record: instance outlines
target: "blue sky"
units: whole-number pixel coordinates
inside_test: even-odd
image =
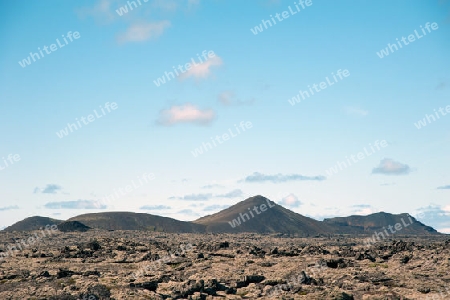
[[[379,212],[420,214],[420,219],[443,232],[450,232],[450,130],[450,116],[444,115],[450,104],[450,1],[313,1],[296,4],[292,1],[269,1],[141,0],[134,5],[121,0],[63,1],[50,0],[45,2],[19,0],[0,3],[0,30],[2,41],[0,64],[1,125],[0,162],[0,227],[7,226],[28,216],[39,215],[63,219],[83,213],[113,210],[145,212],[189,221],[213,213],[253,195],[261,194],[301,214],[317,218]],[[322,82],[325,88],[292,105],[298,93]],[[158,86],[155,81],[174,69],[192,62],[191,66]],[[255,35],[255,27],[272,16],[277,21]],[[53,49],[33,61],[30,55],[53,45]],[[411,42],[386,48],[412,33]],[[348,157],[352,164],[339,169],[337,162],[345,162]],[[384,140],[386,147],[369,149]],[[383,48],[389,55],[380,55]]]

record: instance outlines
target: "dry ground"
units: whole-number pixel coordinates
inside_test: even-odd
[[[83,233],[68,233],[58,232],[0,261],[0,299],[258,299],[450,299],[450,241],[449,237],[418,238],[398,237],[365,247],[362,238],[336,236],[332,237],[298,238],[284,236],[249,234],[171,234],[135,231],[100,231],[96,230]],[[0,249],[4,249],[15,240],[29,237],[32,233],[20,232],[8,233],[0,232]]]

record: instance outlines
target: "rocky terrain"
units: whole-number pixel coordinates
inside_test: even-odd
[[[450,299],[450,238],[444,235],[421,237],[396,236],[382,240],[374,244],[365,244],[364,239],[345,235],[334,235],[304,238],[280,234],[269,234],[265,235],[249,233],[226,234],[162,233],[147,231],[111,231],[94,229],[84,232],[62,232],[58,230],[42,237],[40,232],[0,231],[0,299],[266,299]],[[7,252],[15,242],[25,241],[21,250]],[[30,243],[32,234],[42,238]]]

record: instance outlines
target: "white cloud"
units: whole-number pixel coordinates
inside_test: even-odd
[[[442,210],[450,215],[450,205],[448,205],[443,207],[442,206]]]
[[[384,158],[386,159],[381,160],[379,166],[375,168],[372,170],[372,174],[397,175],[404,175],[409,174],[411,170],[409,166],[405,164],[400,163],[388,158]]]
[[[194,64],[190,69],[180,75],[179,77],[181,80],[186,79],[190,77],[198,78],[202,78],[202,79],[210,77],[212,74],[210,69],[214,66],[219,66],[223,64],[223,62],[221,58],[217,56],[212,56],[214,57],[210,58],[202,63],[198,64]]]
[[[231,206],[229,205],[220,205],[216,204],[214,205],[208,206],[203,209],[203,211],[219,211],[227,208]]]
[[[245,105],[254,104],[252,103],[256,100],[255,99],[251,99],[247,101],[243,101],[239,99],[237,99],[235,93],[232,91],[227,90],[229,91],[224,91],[219,94],[218,96],[218,100],[221,104],[226,106],[239,105]]]
[[[51,202],[45,203],[44,207],[48,209],[107,209],[106,205],[103,204],[98,201],[90,200],[77,200],[73,201]]]
[[[200,0],[154,0],[152,3],[152,8],[155,9],[160,9],[164,11],[168,11],[173,12],[181,8],[186,7],[186,3],[187,5],[188,10],[189,9],[200,4]]]
[[[254,173],[241,180],[237,181],[239,182],[254,183],[260,183],[270,181],[268,182],[277,183],[281,183],[291,181],[297,181],[295,180],[303,181],[310,180],[315,181],[319,181],[326,180],[326,177],[320,175],[318,176],[306,176],[299,174],[292,174],[286,175],[278,173],[279,174],[271,175],[267,175],[262,173],[256,172],[254,172]]]
[[[80,18],[84,18],[88,16],[91,16],[95,18],[98,22],[102,22],[103,23],[112,21],[115,17],[114,13],[113,13],[111,8],[112,8],[113,1],[111,0],[100,0],[92,7],[84,7],[78,10],[77,13]]]
[[[241,197],[243,194],[242,190],[238,189],[236,189],[232,191],[224,194],[218,195],[214,196],[216,197],[225,198],[232,198]]]
[[[162,205],[146,205],[139,208],[142,210],[164,210],[171,209],[171,207],[170,206]]]
[[[206,201],[210,199],[213,195],[210,193],[204,193],[202,194],[191,194],[180,197],[174,197],[176,196],[170,197],[168,198],[171,200],[176,199],[180,200],[199,201]]]
[[[217,184],[209,184],[204,186],[200,187],[203,189],[219,188],[225,187],[223,185]]]
[[[56,184],[47,184],[46,187],[42,188],[38,188],[38,187],[35,188],[33,193],[38,193],[55,194],[62,189],[62,187]]]
[[[443,206],[439,205],[431,204],[426,207],[419,208],[414,216],[417,219],[426,225],[430,226],[434,228],[440,232],[448,233],[448,229],[450,229],[450,205]]]
[[[380,212],[380,210],[370,205],[366,204],[359,204],[357,205],[353,205],[352,208],[351,214],[354,215],[369,215],[371,214]]]
[[[2,207],[0,207],[0,211],[6,211],[11,210],[18,209],[20,208],[16,205],[12,206]]]
[[[345,112],[350,115],[354,115],[362,117],[367,116],[369,112],[366,110],[356,107],[346,107]]]
[[[441,186],[436,189],[450,189],[450,185],[445,185],[447,186]]]
[[[219,102],[223,104],[224,105],[230,105],[232,104],[234,100],[235,94],[233,91],[223,91],[225,92],[221,92],[218,97]]]
[[[294,207],[298,207],[303,204],[301,202],[298,198],[298,197],[291,193],[292,194],[290,194],[283,198],[282,199],[278,204],[283,205],[281,206]]]
[[[198,213],[190,209],[183,209],[178,212],[178,214],[182,214],[184,215],[197,217],[200,216]]]
[[[164,20],[164,21],[148,23],[142,23],[134,24],[129,27],[126,32],[119,35],[117,39],[119,43],[134,42],[142,42],[150,39],[159,37],[164,31],[167,28],[171,25],[170,21]]]
[[[439,232],[447,234],[450,234],[450,228],[441,228],[439,231]]]
[[[210,123],[214,120],[215,116],[215,112],[211,109],[206,109],[202,110],[198,108],[192,104],[188,103],[183,105],[177,106],[173,106],[166,110],[161,111],[158,123],[162,125],[168,126],[173,125],[177,123],[192,123],[202,125],[206,125]]]

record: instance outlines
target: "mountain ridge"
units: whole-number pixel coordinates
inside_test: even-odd
[[[37,216],[27,218],[5,228],[4,231],[27,231],[36,230],[48,224],[62,224],[67,227],[70,223],[69,230],[89,230],[93,229],[108,230],[140,230],[173,233],[237,233],[248,232],[266,234],[274,233],[291,234],[303,236],[311,236],[335,234],[342,234],[365,235],[384,230],[397,224],[411,222],[408,226],[402,226],[402,231],[398,230],[399,235],[434,235],[441,234],[433,228],[422,223],[408,214],[392,214],[384,212],[380,212],[367,215],[353,215],[345,217],[339,217],[329,218],[319,221],[292,211],[260,195],[257,195],[246,199],[216,213],[191,221],[182,221],[172,218],[144,213],[126,212],[104,212],[83,214],[70,218],[66,221]]]
[[[139,230],[156,231],[176,233],[203,232],[204,230],[203,226],[200,226],[191,222],[181,221],[172,218],[166,217],[143,213],[125,212],[103,212],[101,213],[91,213],[79,215],[68,219],[68,221],[77,221],[92,228],[110,230]]]
[[[32,217],[28,217],[9,226],[8,226],[2,230],[5,231],[27,231],[38,230],[47,225],[58,225],[63,222],[64,222],[64,220],[60,220],[47,217],[38,216],[34,216]]]
[[[331,229],[324,226],[321,222],[294,212],[279,205],[265,197],[258,195],[249,198],[219,212],[214,214],[203,217],[193,221],[195,223],[205,225],[207,232],[222,233],[245,232],[268,233],[292,233],[306,235],[327,234]],[[266,206],[265,212],[260,208]],[[258,215],[258,210],[254,207],[261,209]],[[262,217],[265,220],[257,220]]]

